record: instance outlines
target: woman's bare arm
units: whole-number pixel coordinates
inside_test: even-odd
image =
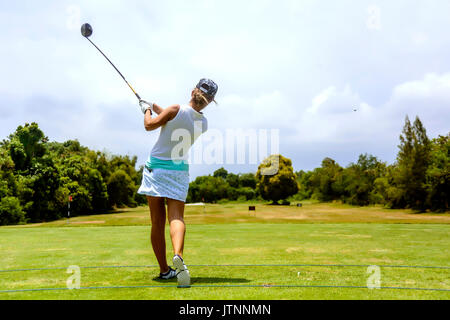
[[[153,111],[158,115],[160,115],[164,110],[164,109],[155,103],[153,103]]]
[[[157,129],[164,125],[168,122],[175,118],[175,117],[178,113],[180,106],[178,105],[174,105],[164,109],[163,109],[158,106],[161,112],[157,117],[153,118],[151,117],[151,113],[147,111],[145,114],[144,125],[146,130],[148,131],[152,131]],[[154,106],[155,113],[156,113],[155,104]]]

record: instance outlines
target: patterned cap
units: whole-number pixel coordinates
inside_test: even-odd
[[[213,81],[209,79],[205,79],[205,78],[200,80],[196,87],[206,94],[209,97],[213,100],[218,90],[218,88],[217,84]]]

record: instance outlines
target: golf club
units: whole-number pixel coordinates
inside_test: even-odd
[[[137,97],[140,102],[141,98],[131,86],[122,74],[110,60],[89,38],[92,35],[93,31],[91,24],[86,23],[82,25],[81,30],[81,34],[101,53],[114,68],[116,70],[126,83],[136,96]]]

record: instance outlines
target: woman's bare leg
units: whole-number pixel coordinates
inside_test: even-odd
[[[168,207],[168,215],[170,226],[170,233],[174,254],[183,257],[184,243],[186,229],[184,219],[184,213],[185,203],[177,200],[167,199]]]
[[[165,227],[166,219],[166,210],[164,200],[164,198],[147,197],[151,215],[151,241],[154,252],[160,267],[160,273],[166,273],[169,269],[166,257]]]

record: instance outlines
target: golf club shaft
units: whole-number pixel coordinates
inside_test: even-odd
[[[136,92],[131,86],[125,78],[121,73],[110,60],[88,37],[86,37],[87,41],[88,39],[89,41],[107,60],[114,68],[116,70],[126,83],[136,96],[140,102],[141,98],[140,97]]]

